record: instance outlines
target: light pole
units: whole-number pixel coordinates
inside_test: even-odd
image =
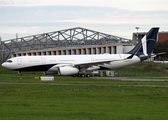
[[[136,44],[138,44],[138,29],[141,27],[135,27],[136,30],[137,28],[137,40]]]

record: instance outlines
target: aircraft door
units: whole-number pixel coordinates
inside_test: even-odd
[[[45,58],[41,58],[42,64],[46,64],[46,62]]]
[[[20,58],[17,59],[17,64],[20,65],[22,65],[22,59]]]
[[[92,56],[91,61],[94,61],[94,58]]]

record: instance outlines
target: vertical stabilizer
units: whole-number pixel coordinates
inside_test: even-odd
[[[155,41],[157,40],[157,36],[159,28],[160,27],[155,27],[157,28],[151,28],[150,30],[139,42],[132,50],[127,53],[130,54],[131,54],[139,56],[142,55],[147,55],[145,56],[151,55],[154,45]]]

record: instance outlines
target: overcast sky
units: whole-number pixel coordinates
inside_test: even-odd
[[[132,39],[132,33],[136,31],[135,27],[137,26],[140,27],[139,32],[147,32],[150,28],[155,26],[160,27],[160,31],[168,31],[168,0],[0,0],[0,35],[3,41],[4,40],[15,38],[16,34],[20,37],[42,33],[49,32],[71,28],[78,27],[82,27],[93,30],[98,31],[125,38]]]

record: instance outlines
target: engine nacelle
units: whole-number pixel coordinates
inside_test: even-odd
[[[71,66],[65,66],[63,67],[59,67],[58,72],[59,75],[73,75],[78,73],[79,71],[79,69]]]
[[[43,75],[57,75],[58,73],[59,72],[47,71],[42,72],[45,74]]]

